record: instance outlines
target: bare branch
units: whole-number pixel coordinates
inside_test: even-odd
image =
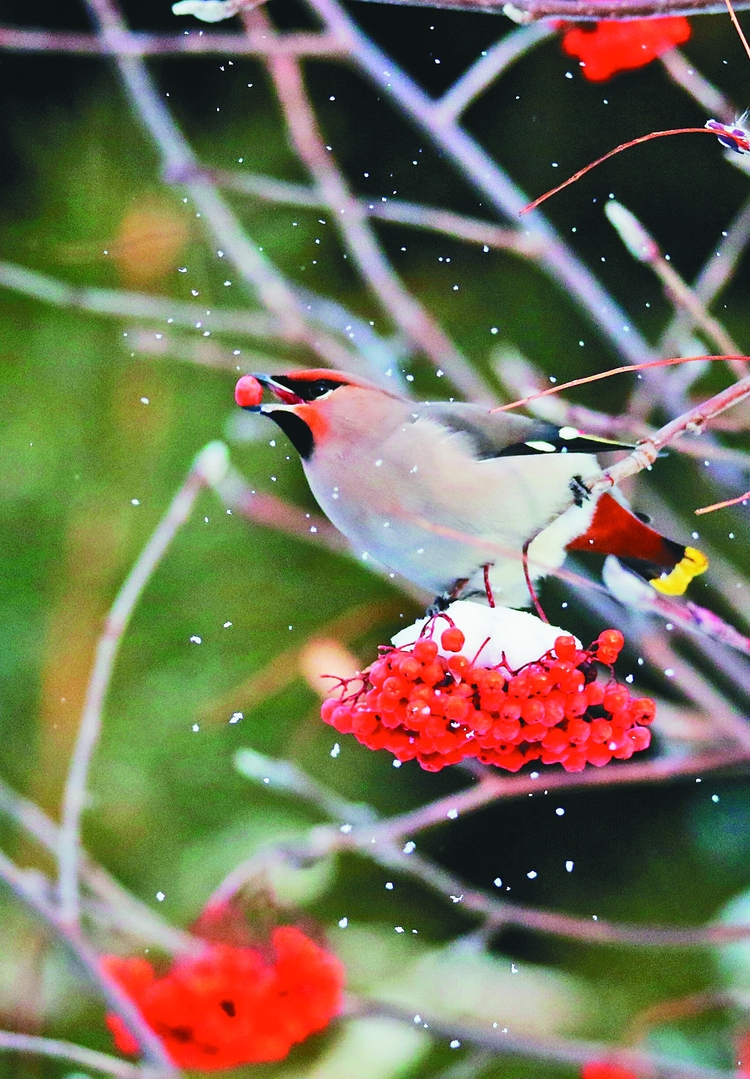
[[[521,27],[504,36],[489,49],[485,51],[449,89],[439,100],[435,108],[435,115],[438,123],[457,120],[464,111],[510,66],[535,46],[542,43],[555,35],[557,31],[553,25],[546,23]]]
[[[529,200],[478,142],[453,120],[440,120],[439,103],[431,98],[385,53],[368,39],[336,0],[308,0],[330,32],[345,44],[350,57],[362,72],[378,86],[388,101],[393,101],[416,126],[426,134],[454,165],[467,181],[483,194],[500,214],[514,221]],[[530,236],[544,246],[538,264],[586,313],[591,321],[624,357],[634,363],[653,355],[648,345],[619,306],[539,212],[526,218]]]
[[[494,223],[445,210],[392,198],[373,199],[361,196],[359,206],[369,217],[442,233],[472,243],[485,245],[493,249],[513,251],[522,256],[534,258],[541,254],[542,246],[537,238],[529,237],[524,230],[501,227]],[[220,186],[269,201],[320,209],[327,208],[327,203],[314,188],[253,173],[209,170],[209,173]]]
[[[160,1040],[144,1020],[138,1009],[123,990],[102,968],[99,957],[80,933],[78,926],[65,919],[44,895],[38,873],[32,878],[17,867],[4,853],[0,852],[0,877],[19,899],[41,919],[68,953],[84,971],[90,981],[100,992],[108,1008],[118,1014],[141,1048],[144,1061],[159,1069],[162,1075],[172,1077],[177,1074]]]
[[[41,1055],[76,1064],[89,1069],[116,1077],[116,1079],[146,1079],[158,1073],[112,1056],[67,1041],[8,1031],[0,1030],[0,1051],[8,1051]]]
[[[223,197],[214,187],[193,179],[199,165],[195,155],[157,90],[142,57],[118,54],[117,45],[127,28],[115,0],[86,0],[86,5],[103,41],[112,48],[123,84],[136,116],[152,138],[160,153],[165,176],[170,182],[183,184],[219,249],[235,266],[266,308],[278,319],[284,336],[289,342],[304,344],[328,365],[346,368],[355,360],[350,350],[336,339],[310,325],[300,297],[274,265],[249,237]]]
[[[311,174],[353,261],[385,310],[410,341],[426,355],[437,368],[443,369],[454,384],[469,398],[491,401],[493,393],[458,350],[426,308],[409,292],[388,261],[360,203],[351,193],[344,177],[324,142],[306,92],[299,62],[292,55],[266,57],[266,66],[276,90],[294,149]],[[265,8],[258,7],[244,16],[245,25],[252,30],[260,29],[272,36],[273,30]]]
[[[719,351],[728,355],[727,364],[737,377],[741,378],[749,373],[746,361],[736,358],[742,351],[718,320],[709,313],[700,298],[690,287],[665,257],[657,242],[634,214],[616,200],[610,200],[605,205],[605,214],[629,252],[636,260],[650,266],[661,282],[667,295],[678,309],[682,309],[690,315],[692,323],[700,328]]]
[[[343,54],[342,48],[332,37],[308,32],[277,34],[272,39],[261,33],[249,34],[196,31],[164,34],[124,31],[118,36],[113,34],[105,41],[95,34],[0,26],[0,50],[13,52],[111,56],[115,55],[146,56],[216,55],[227,56],[263,56],[271,54],[336,57]]]
[[[422,1017],[426,1028],[435,1036],[485,1048],[497,1054],[527,1058],[541,1062],[579,1067],[590,1061],[603,1061],[633,1072],[644,1079],[733,1079],[735,1073],[676,1060],[659,1053],[579,1040],[568,1037],[541,1039],[504,1030],[483,1029],[457,1021],[427,1015]],[[349,998],[347,1015],[378,1015],[397,1019],[412,1027],[415,1021],[413,1012],[392,1004],[371,999]]]
[[[502,0],[383,0],[393,4],[507,15],[519,24],[547,18],[571,21],[591,21],[654,18],[680,15],[717,14],[727,12],[723,0],[515,0],[509,3]],[[738,0],[733,4],[736,10],[750,9],[750,0]]]
[[[87,689],[84,707],[65,786],[58,849],[60,903],[62,920],[74,926],[79,920],[79,877],[81,816],[85,807],[89,766],[101,732],[102,711],[120,644],[135,607],[153,573],[179,529],[187,520],[199,492],[226,471],[226,448],[220,443],[209,443],[197,456],[184,482],[124,582],[110,610],[97,646],[94,665]]]
[[[652,466],[661,450],[688,431],[694,434],[700,433],[716,415],[750,397],[750,376],[747,376],[723,391],[671,421],[649,438],[641,442],[630,455],[603,472],[600,477],[588,481],[587,486],[592,493],[599,493],[621,482],[626,478]]]

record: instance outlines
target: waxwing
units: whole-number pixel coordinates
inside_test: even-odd
[[[616,555],[664,594],[683,594],[691,578],[708,568],[702,553],[663,537],[632,512],[618,493],[590,496],[583,483],[601,470],[595,454],[625,447],[563,427],[469,403],[447,402],[416,403],[346,373],[324,369],[307,370],[281,375],[258,374],[241,378],[236,389],[237,404],[268,417],[280,427],[299,453],[312,492],[323,511],[362,557],[376,560],[438,597],[479,598],[490,593],[500,605],[521,607],[531,605],[530,583],[561,566],[569,549]],[[259,383],[281,403],[262,404]]]

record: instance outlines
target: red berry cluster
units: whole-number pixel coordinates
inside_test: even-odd
[[[562,40],[562,51],[582,61],[582,73],[589,81],[606,81],[618,72],[642,67],[677,45],[682,44],[689,39],[692,30],[688,21],[683,15],[658,19],[608,20],[569,29],[565,33]]]
[[[165,976],[158,977],[149,961],[141,958],[103,957],[103,966],[138,1007],[149,1026],[160,1037],[175,1065],[189,1069],[212,1071],[252,1063],[284,1059],[293,1045],[325,1027],[340,1010],[344,973],[340,962],[291,925],[276,928],[272,935],[273,962],[255,948],[209,943],[201,954],[177,959]],[[135,1053],[139,1047],[119,1016],[110,1014],[106,1020],[120,1052]]]
[[[631,698],[628,687],[611,679],[606,683],[598,681],[594,660],[611,667],[625,642],[618,630],[605,630],[588,650],[579,650],[572,636],[558,636],[553,650],[519,670],[478,667],[458,651],[464,646],[464,633],[454,625],[441,634],[442,649],[455,654],[444,658],[434,640],[422,638],[410,648],[388,649],[361,676],[361,688],[347,696],[348,681],[342,684],[342,696],[324,701],[321,714],[324,721],[372,749],[387,749],[402,761],[416,759],[425,770],[436,771],[469,757],[514,772],[530,761],[540,760],[545,764],[560,763],[568,771],[581,771],[587,763],[602,767],[613,758],[626,759],[650,745],[649,725],[655,716],[655,704],[650,698]]]
[[[603,1061],[590,1061],[583,1066],[581,1073],[581,1079],[638,1079],[633,1072],[619,1065]]]

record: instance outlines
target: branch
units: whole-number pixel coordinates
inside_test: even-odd
[[[407,289],[389,262],[368,220],[367,213],[352,193],[330,150],[325,145],[306,91],[299,61],[294,56],[267,56],[265,63],[279,99],[293,148],[312,176],[348,251],[363,278],[377,297],[384,310],[412,344],[422,351],[438,369],[443,369],[457,388],[470,399],[492,400],[492,392],[463,356],[429,312]],[[265,33],[274,36],[267,10],[259,6],[244,16],[244,23],[250,30],[262,28]]]
[[[158,945],[166,951],[176,954],[195,950],[196,942],[185,932],[174,927],[125,889],[82,849],[81,854],[81,877],[93,893],[106,903],[118,927]],[[57,854],[59,839],[59,826],[35,803],[12,790],[4,781],[0,780],[0,811],[14,821],[53,855]]]
[[[316,33],[304,32],[277,34],[272,39],[261,33],[249,34],[195,31],[180,34],[125,31],[118,35],[112,34],[106,41],[94,34],[75,32],[19,28],[0,25],[0,50],[12,52],[110,56],[173,56],[192,55],[251,56],[282,55],[338,57],[344,53],[341,47],[332,37]]]
[[[483,1029],[450,1019],[423,1016],[424,1025],[432,1034],[449,1040],[484,1047],[497,1054],[523,1057],[545,1063],[565,1065],[578,1068],[590,1061],[605,1061],[633,1072],[644,1079],[719,1079],[734,1079],[735,1073],[676,1060],[663,1054],[568,1038],[536,1038],[530,1035],[510,1033],[506,1030]],[[413,1011],[385,1002],[370,999],[350,997],[347,1002],[346,1016],[382,1016],[397,1019],[414,1028],[415,1020]]]
[[[103,1053],[66,1041],[7,1031],[0,1030],[0,1051],[9,1051],[36,1054],[74,1063],[95,1071],[111,1075],[119,1079],[146,1079],[152,1072],[137,1065]]]
[[[392,198],[363,196],[358,199],[359,208],[372,218],[442,233],[470,243],[481,244],[497,250],[509,250],[530,258],[537,258],[543,249],[540,242],[519,229],[502,227],[491,221],[486,221],[450,211]],[[283,181],[257,173],[214,170],[208,170],[208,174],[222,187],[272,202],[323,209],[328,205],[315,187]]]
[[[62,920],[74,926],[79,920],[80,821],[86,802],[86,790],[89,766],[101,732],[103,707],[120,644],[134,609],[147,584],[177,532],[187,519],[199,492],[215,478],[220,478],[227,468],[227,452],[222,443],[209,443],[196,457],[184,482],[123,584],[110,610],[97,646],[95,661],[87,689],[84,707],[65,785],[58,849],[60,904]]]
[[[463,910],[482,915],[493,932],[510,924],[554,936],[591,943],[665,947],[690,947],[744,940],[750,937],[750,925],[715,925],[682,929],[624,924],[557,913],[500,900],[472,886],[415,852],[411,840],[402,849],[401,842],[419,830],[451,820],[504,797],[517,797],[556,789],[595,785],[610,786],[620,781],[656,782],[714,768],[732,767],[750,760],[750,755],[736,749],[692,758],[622,765],[570,775],[558,772],[506,778],[490,776],[471,788],[404,815],[378,821],[373,810],[373,823],[337,829],[317,827],[310,832],[306,841],[265,849],[235,868],[217,888],[211,900],[227,900],[268,865],[286,860],[302,863],[337,851],[353,850],[385,867],[421,881],[432,890],[461,904]],[[315,803],[326,814],[332,807],[324,792],[312,781],[296,792]],[[246,774],[256,780],[260,773],[256,768]]]
[[[337,0],[307,0],[331,34],[345,44],[350,58],[365,75],[442,151],[468,182],[484,195],[494,209],[514,222],[527,202],[526,196],[475,139],[453,120],[440,119],[439,105],[384,52],[367,38]],[[632,363],[652,355],[648,345],[619,306],[540,213],[534,213],[526,218],[530,237],[544,246],[538,264],[580,307],[616,350]]]
[[[619,202],[610,199],[605,205],[605,214],[630,254],[635,259],[650,266],[662,284],[667,296],[678,310],[682,309],[689,315],[692,323],[702,329],[709,340],[719,351],[730,356],[726,363],[738,378],[748,375],[748,364],[743,360],[735,358],[741,354],[741,350],[718,320],[708,312],[701,299],[690,287],[665,257],[658,244],[636,216]]]
[[[86,974],[92,984],[98,988],[108,1008],[118,1014],[141,1048],[144,1061],[159,1069],[162,1074],[173,1078],[177,1074],[159,1038],[150,1028],[135,1005],[115,981],[102,969],[99,957],[81,935],[78,926],[71,923],[62,916],[40,891],[38,875],[32,884],[28,874],[23,872],[4,854],[0,851],[0,877],[22,902],[33,911],[47,926],[60,943]]]
[[[381,822],[375,832],[368,830],[368,839],[375,835],[379,842],[396,843],[427,829],[480,810],[497,802],[525,798],[541,792],[638,784],[652,784],[677,781],[686,777],[750,764],[750,756],[733,747],[695,756],[670,756],[650,761],[607,765],[605,769],[587,769],[579,773],[568,773],[561,770],[536,772],[508,777],[489,775],[474,786],[437,800],[425,806]]]
[[[689,16],[704,14],[726,14],[726,6],[723,0],[513,0],[512,4],[501,0],[378,0],[383,2],[401,5],[479,12],[494,14],[504,14],[519,24],[547,18],[571,21],[589,21],[637,19],[682,15]],[[732,4],[736,10],[750,9],[750,0],[737,0]]]
[[[276,267],[247,235],[238,219],[216,188],[193,179],[200,166],[182,131],[167,108],[152,79],[143,58],[118,53],[117,46],[127,28],[115,0],[86,0],[86,6],[98,30],[102,41],[111,47],[128,98],[135,114],[158,148],[165,177],[169,182],[182,184],[200,213],[213,241],[234,265],[268,311],[277,318],[286,341],[305,345],[327,365],[347,369],[356,360],[349,349],[334,338],[310,325],[305,308],[298,294]]]
[[[662,427],[651,437],[642,441],[631,454],[608,469],[602,472],[600,476],[586,482],[591,494],[598,494],[621,482],[626,478],[652,466],[662,449],[687,432],[699,435],[711,420],[727,409],[750,397],[750,377],[749,375],[701,404],[689,410]]]
[[[436,104],[435,113],[439,123],[457,120],[460,116],[503,72],[532,48],[554,36],[557,31],[553,24],[539,23],[521,27],[504,36],[489,49],[485,51],[443,95]]]

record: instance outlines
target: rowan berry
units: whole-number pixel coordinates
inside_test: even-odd
[[[603,700],[603,705],[606,710],[611,713],[617,712],[625,708],[629,701],[630,697],[627,687],[619,684],[614,683],[607,686],[604,693]]]
[[[413,657],[421,663],[430,663],[434,660],[438,653],[438,646],[433,641],[424,639],[416,642],[413,649]]]
[[[470,664],[469,660],[464,655],[453,655],[447,660],[448,669],[456,676],[460,678],[465,678],[469,670]]]
[[[589,1061],[583,1067],[581,1071],[581,1079],[637,1079],[637,1076],[630,1070],[614,1063],[603,1061]]]
[[[584,690],[589,706],[597,706],[603,704],[605,687],[600,683],[594,681],[586,684]]]
[[[535,698],[531,698],[523,701],[521,708],[521,716],[526,723],[530,724],[534,724],[542,722],[545,716],[545,707],[543,702]]]
[[[436,661],[426,663],[423,668],[420,676],[423,682],[429,686],[433,686],[442,680],[445,676],[445,671],[441,664]]]
[[[463,648],[465,641],[465,637],[462,631],[455,626],[447,629],[441,634],[441,644],[444,651],[457,653]]]
[[[402,676],[410,682],[414,682],[420,674],[423,665],[415,658],[411,655],[406,655],[399,660],[399,671]]]
[[[612,753],[605,744],[595,743],[590,740],[586,746],[586,757],[589,763],[597,767],[601,767],[609,763],[612,758]]]
[[[554,645],[554,651],[557,658],[567,662],[574,663],[576,658],[577,650],[576,641],[574,637],[567,635],[562,635],[556,638]]]

